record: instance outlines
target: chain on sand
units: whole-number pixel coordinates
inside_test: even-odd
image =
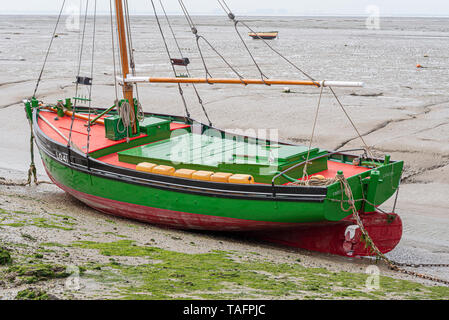
[[[431,276],[408,270],[401,268],[402,267],[449,267],[449,264],[414,264],[398,263],[391,260],[386,257],[376,246],[366,230],[355,206],[355,201],[353,197],[352,191],[346,178],[342,175],[337,175],[337,179],[341,185],[342,189],[347,197],[350,208],[352,210],[353,216],[362,233],[363,237],[367,247],[380,259],[386,263],[391,270],[397,271],[401,273],[444,284],[449,285],[449,281]],[[341,204],[343,210],[343,200]]]

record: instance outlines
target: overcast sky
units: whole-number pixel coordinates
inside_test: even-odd
[[[235,13],[242,15],[354,15],[363,16],[368,14],[367,9],[371,6],[378,6],[381,16],[449,16],[449,0],[320,0],[316,1],[302,0],[227,0],[228,4]],[[0,12],[4,14],[16,14],[20,13],[29,14],[57,13],[63,0],[0,0]],[[216,0],[183,0],[192,14],[221,14],[222,12]],[[150,0],[129,0],[132,13],[147,14],[152,12]],[[181,14],[177,0],[162,0],[170,14]],[[110,0],[97,0],[99,12],[107,12]],[[69,7],[79,6],[80,0],[66,0]],[[155,0],[156,4],[160,0]]]

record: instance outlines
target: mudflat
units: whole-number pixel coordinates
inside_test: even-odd
[[[365,18],[250,17],[246,21],[256,28],[279,31],[279,38],[269,43],[316,79],[366,82],[363,89],[334,89],[367,143],[376,154],[390,154],[393,160],[404,160],[406,165],[396,209],[404,221],[404,235],[400,245],[387,256],[399,262],[416,263],[449,263],[449,68],[449,20],[442,18],[382,18],[379,30],[366,29]],[[112,263],[99,246],[94,244],[129,240],[140,246],[153,243],[166,250],[188,253],[206,253],[216,249],[237,252],[237,257],[255,253],[263,259],[273,258],[274,263],[295,263],[298,258],[304,267],[321,267],[338,271],[363,272],[371,260],[351,260],[287,249],[236,238],[169,230],[109,217],[88,208],[67,196],[55,186],[45,185],[21,188],[0,185],[1,233],[2,246],[10,247],[20,260],[41,250],[50,264],[79,265],[94,261],[104,265]],[[2,16],[0,23],[0,164],[0,178],[16,180],[25,178],[29,163],[29,129],[21,100],[32,95],[54,25],[56,16]],[[290,87],[290,93],[285,93],[282,87],[203,85],[198,88],[214,126],[224,129],[241,130],[250,135],[269,129],[277,130],[280,140],[306,144],[310,140],[319,93],[316,88]],[[47,102],[73,96],[79,44],[79,32],[67,30],[63,22],[58,31],[37,96]],[[137,75],[172,76],[165,49],[153,17],[137,16],[132,18]],[[240,42],[232,25],[223,17],[195,17],[199,32],[206,37],[241,74],[248,78],[259,78],[260,74]],[[328,90],[324,90],[314,144],[323,148],[344,150],[363,146],[345,115]],[[94,69],[93,106],[108,107],[115,100],[109,17],[102,17],[98,20]],[[183,114],[184,110],[176,85],[148,85],[139,86],[139,94],[144,110],[169,114]],[[274,78],[305,79],[259,41],[248,39],[247,43],[265,75]],[[183,50],[191,61],[190,70],[194,76],[202,77],[205,73],[194,39],[183,17],[173,17],[172,22]],[[102,292],[102,282],[95,278],[89,278],[93,287],[67,296],[63,295],[63,282],[46,285],[46,290],[60,297],[96,297],[94,291]],[[203,46],[207,65],[213,77],[236,77],[214,52]],[[184,90],[192,117],[207,122],[191,86],[185,86]],[[13,285],[0,285],[0,298],[12,298],[27,284]],[[87,37],[82,69],[82,75],[90,75],[91,34]],[[449,280],[448,268],[419,268],[418,271]],[[132,258],[118,254],[121,265],[138,265],[149,259],[147,255]],[[382,268],[382,274],[402,279],[417,280]],[[37,154],[37,168],[42,180],[47,179]],[[164,24],[169,47],[175,52],[176,47]],[[393,198],[383,207],[387,211],[393,207]],[[44,243],[61,244],[47,248]],[[398,298],[411,297],[395,293]],[[230,296],[240,291],[231,290]],[[22,211],[33,215],[20,215]]]

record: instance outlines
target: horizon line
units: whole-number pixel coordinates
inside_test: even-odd
[[[368,15],[359,14],[361,15],[353,14],[328,14],[324,13],[320,14],[295,14],[291,15],[283,14],[275,14],[271,15],[261,14],[250,13],[246,14],[242,14],[239,16],[246,17],[343,17],[366,18]],[[381,15],[381,17],[386,18],[449,18],[449,14],[443,14],[439,15],[433,14],[387,14],[385,15]],[[0,16],[12,16],[16,15],[37,16],[57,16],[59,13],[51,12],[42,12],[38,13],[24,12],[0,12]],[[195,13],[191,16],[220,16],[227,17],[222,14],[212,13]],[[154,16],[154,13],[131,13],[130,16]],[[96,14],[99,16],[109,16],[110,12],[102,12]],[[184,15],[180,13],[169,13],[168,16],[178,16],[182,17]],[[62,15],[67,17],[67,14]]]

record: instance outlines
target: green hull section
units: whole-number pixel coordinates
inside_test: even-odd
[[[282,223],[312,223],[325,221],[325,206],[319,202],[304,202],[260,200],[232,199],[163,190],[100,177],[72,169],[54,160],[41,152],[45,165],[51,176],[60,184],[83,193],[102,198],[153,208],[203,215],[255,221]],[[341,216],[339,220],[345,217]]]
[[[52,177],[60,184],[85,194],[139,206],[207,216],[262,222],[294,224],[300,224],[335,221],[340,221],[350,215],[349,207],[345,194],[342,201],[342,190],[339,182],[329,186],[326,199],[322,202],[291,201],[263,200],[252,200],[207,196],[159,189],[100,177],[70,168],[54,160],[41,152],[46,167]],[[373,187],[369,171],[349,178],[348,182],[352,188],[357,209],[361,210],[363,203],[362,199],[373,200],[372,204],[380,205],[393,195],[398,186],[402,170],[403,162],[397,162],[378,168],[381,177]],[[375,199],[367,199],[368,189],[376,187]]]

